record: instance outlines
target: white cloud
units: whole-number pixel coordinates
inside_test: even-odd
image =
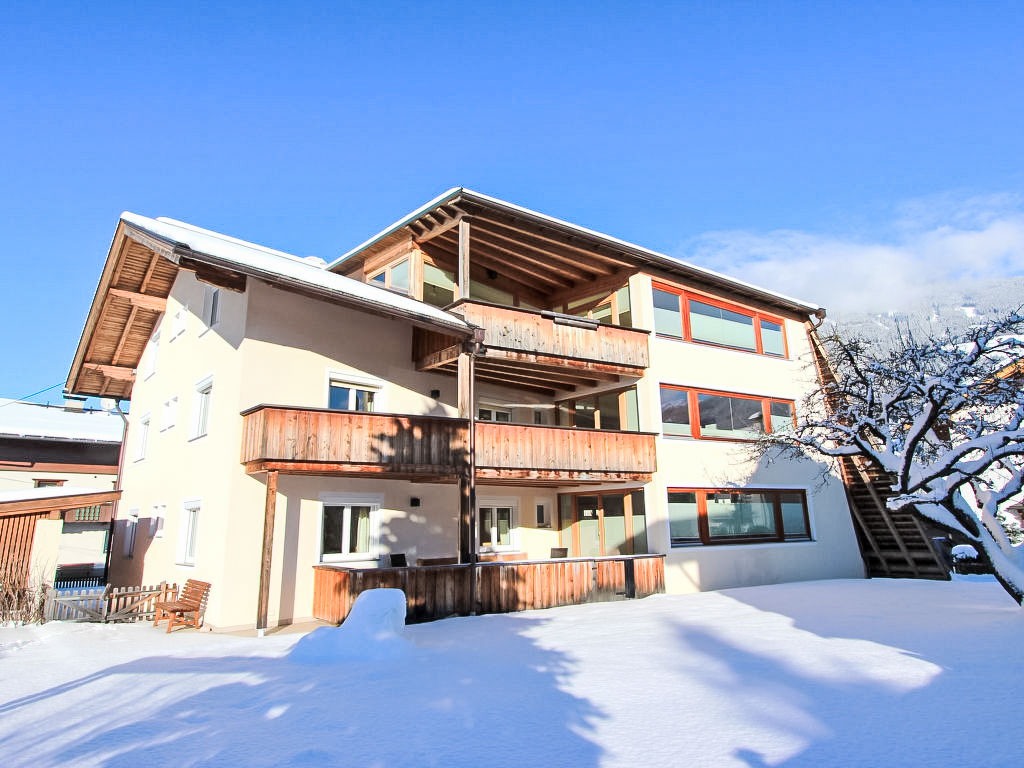
[[[817,303],[835,311],[883,311],[903,308],[933,293],[937,285],[1024,274],[1024,199],[1018,196],[959,197],[950,193],[911,201],[899,206],[873,237],[820,234],[786,229],[769,232],[723,231],[705,233],[682,246],[680,257],[781,293]]]

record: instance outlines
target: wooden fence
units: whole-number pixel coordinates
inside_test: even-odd
[[[499,613],[647,596],[664,591],[664,555],[635,556],[482,563],[477,566],[477,594],[474,601],[470,594],[470,565],[456,565],[369,569],[357,569],[323,565],[314,567],[314,617],[339,624],[347,616],[358,594],[373,588],[395,588],[404,590],[407,600],[407,623],[416,623],[457,615],[469,615],[474,609],[478,613]]]
[[[58,589],[51,591],[47,598],[44,614],[46,620],[60,620],[87,621],[107,623],[116,621],[131,622],[153,617],[155,613],[154,604],[157,600],[172,600],[177,594],[177,586],[163,582],[157,585],[114,587],[107,585],[103,587],[78,589]]]

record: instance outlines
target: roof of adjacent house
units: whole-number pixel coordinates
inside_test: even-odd
[[[765,300],[801,313],[824,316],[824,309],[817,304],[798,299],[754,285],[719,272],[690,263],[597,231],[593,230],[496,198],[462,187],[454,187],[404,216],[329,264],[328,269],[334,270],[381,241],[443,206],[462,200],[494,210],[537,222],[554,230],[559,230],[570,236],[611,247],[641,262],[681,276],[727,287],[747,294],[756,299]]]
[[[171,244],[188,249],[193,256],[204,257],[212,264],[273,282],[298,284],[321,290],[330,297],[360,305],[384,307],[412,318],[431,321],[441,325],[464,331],[470,328],[462,318],[426,303],[393,291],[328,271],[323,260],[315,257],[301,257],[228,236],[163,216],[155,219],[124,211],[121,220]]]
[[[68,410],[61,406],[54,406],[8,399],[0,399],[0,437],[34,438],[115,444],[121,442],[123,433],[123,419],[117,414],[93,410]]]

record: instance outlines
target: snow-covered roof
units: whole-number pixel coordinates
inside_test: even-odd
[[[66,486],[56,486],[0,491],[0,504],[15,502],[32,501],[94,495],[109,495],[113,491],[77,486]]]
[[[315,289],[319,292],[349,303],[386,309],[393,313],[464,332],[471,328],[462,318],[414,298],[328,271],[321,259],[312,257],[304,258],[231,237],[186,223],[163,217],[155,219],[125,211],[120,217],[123,221],[171,245],[181,247],[215,265],[274,282]]]
[[[0,436],[11,436],[23,438],[39,438],[90,442],[121,443],[123,432],[123,420],[119,415],[103,411],[85,410],[79,411],[67,410],[62,406],[53,406],[0,398]]]
[[[601,240],[626,252],[639,257],[669,271],[686,273],[696,277],[710,278],[717,282],[724,282],[753,294],[762,296],[791,306],[799,311],[813,313],[822,311],[820,305],[795,298],[757,286],[735,278],[600,232],[462,187],[454,187],[401,218],[329,264],[328,269],[334,269],[365,249],[438,207],[461,197],[544,222],[549,225],[581,235]]]

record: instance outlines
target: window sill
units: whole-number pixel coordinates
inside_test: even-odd
[[[188,563],[190,562],[184,562],[176,561],[175,564],[177,566],[194,568],[195,567],[195,563],[194,562]]]
[[[208,433],[204,432],[204,433],[193,436],[189,438],[187,442],[194,442],[206,437],[207,437]]]
[[[798,540],[776,541],[761,541],[755,540],[747,543],[733,542],[711,543],[696,542],[683,544],[674,544],[670,545],[670,551],[681,550],[710,550],[717,551],[744,550],[754,548],[776,548],[782,546],[802,546],[818,544],[815,539],[799,539]]]
[[[700,347],[704,347],[739,353],[746,355],[752,355],[763,358],[784,361],[793,361],[793,358],[782,355],[777,355],[725,345],[702,341],[685,339],[681,337],[660,333],[654,333],[655,337],[661,339],[695,345]]]

